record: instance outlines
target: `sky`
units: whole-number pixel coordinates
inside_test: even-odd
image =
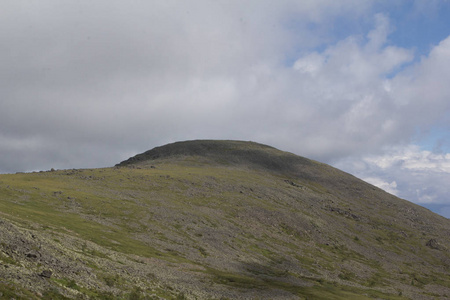
[[[94,1],[66,0],[1,0],[0,21],[0,174],[54,169],[109,167],[138,153],[172,142],[196,139],[226,139],[254,141],[333,165],[402,198],[410,200],[450,219],[450,0],[404,0],[388,1],[354,0],[199,0],[177,1],[168,0]]]

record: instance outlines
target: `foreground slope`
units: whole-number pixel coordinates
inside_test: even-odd
[[[191,298],[204,299],[246,298],[273,299],[372,299],[447,299],[450,295],[450,221],[423,208],[395,197],[350,175],[329,166],[257,143],[233,141],[188,141],[158,147],[129,159],[113,168],[59,171],[8,175],[0,175],[0,292],[2,296],[29,299],[48,298],[159,299]]]

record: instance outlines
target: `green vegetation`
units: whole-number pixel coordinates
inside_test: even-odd
[[[313,299],[370,299],[374,298],[393,299],[405,299],[397,295],[392,295],[377,291],[378,290],[368,290],[347,286],[342,286],[322,280],[314,280],[310,278],[302,278],[314,283],[311,287],[307,287],[277,280],[273,280],[261,279],[253,277],[234,274],[217,270],[208,269],[208,272],[214,275],[216,282],[238,288],[250,288],[260,290],[263,295],[266,290],[276,289],[288,291],[295,295]]]
[[[4,280],[0,281],[0,299],[14,299],[18,300],[27,299],[39,299],[39,297],[35,294],[21,287],[14,284],[8,283],[10,284],[3,282],[3,281]]]
[[[11,264],[16,265],[17,263],[14,259],[5,255],[0,252],[0,261],[1,261],[6,264]]]

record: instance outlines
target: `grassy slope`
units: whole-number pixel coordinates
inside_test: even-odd
[[[5,220],[0,255],[0,273],[7,274],[0,282],[0,292],[26,298],[54,295],[134,299],[141,297],[181,298],[185,297],[214,298],[229,297],[290,298],[295,295],[301,298],[326,299],[406,299],[415,297],[444,299],[450,295],[450,266],[448,229],[449,221],[419,207],[389,195],[344,173],[319,163],[301,159],[301,173],[296,173],[291,164],[281,165],[279,158],[291,155],[271,148],[252,152],[254,145],[242,149],[248,163],[248,154],[253,157],[249,164],[243,163],[242,156],[207,156],[197,149],[187,157],[176,155],[151,161],[140,159],[125,167],[82,170],[68,170],[26,174],[0,175],[0,218]],[[52,278],[48,279],[38,275],[45,269],[53,270]],[[432,249],[425,244],[433,238],[439,243],[439,249]],[[35,252],[37,257],[28,257]]]

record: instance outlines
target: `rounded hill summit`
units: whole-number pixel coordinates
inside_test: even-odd
[[[158,160],[175,160],[196,158],[200,162],[212,164],[239,166],[254,168],[261,168],[272,171],[285,172],[295,172],[300,165],[309,165],[314,163],[313,161],[290,153],[282,151],[270,146],[248,141],[220,140],[193,140],[173,143],[158,147],[132,157],[116,165],[116,166],[139,165],[144,166]]]

